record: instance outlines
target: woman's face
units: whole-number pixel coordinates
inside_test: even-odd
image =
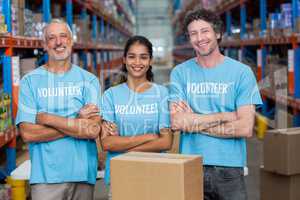
[[[149,68],[152,62],[152,60],[150,57],[150,55],[146,46],[137,42],[130,46],[130,47],[125,58],[123,58],[123,61],[126,66],[126,67],[128,74],[128,78],[135,78],[139,79],[144,78],[146,79],[146,75]]]

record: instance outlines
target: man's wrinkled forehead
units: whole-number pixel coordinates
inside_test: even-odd
[[[51,33],[56,34],[60,34],[64,33],[68,35],[68,36],[72,38],[72,32],[68,25],[64,22],[57,21],[59,22],[53,21],[55,22],[51,22],[44,27],[43,34],[43,40],[46,41],[46,39]]]
[[[211,28],[214,29],[214,27],[212,23],[206,21],[201,19],[196,19],[198,20],[194,20],[189,23],[187,27],[188,28],[188,32],[189,31],[196,29],[198,30],[209,29]]]
[[[47,36],[54,33],[67,33],[69,35],[71,34],[69,30],[68,29],[67,25],[62,23],[52,23],[50,24],[46,27],[45,32],[46,36]]]

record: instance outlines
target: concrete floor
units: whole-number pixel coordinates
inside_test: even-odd
[[[248,162],[248,166],[249,174],[246,178],[246,183],[248,194],[248,199],[251,200],[259,200],[260,198],[259,192],[260,184],[260,178],[259,169],[262,164],[263,154],[262,141],[259,140],[254,137],[252,138],[247,140]],[[155,82],[161,84],[167,84],[169,80],[169,75],[171,67],[172,66],[153,66],[153,70]],[[99,180],[96,185],[95,196],[95,200],[107,200],[107,190],[103,182],[103,180]]]
[[[251,200],[260,200],[260,167],[263,163],[263,142],[254,137],[252,138],[247,140],[248,161],[249,174],[246,178],[246,184],[248,192],[248,199]]]
[[[95,200],[106,200],[108,199],[107,195],[108,197],[108,192],[106,187],[103,181],[103,179],[99,180],[98,180],[95,187]]]

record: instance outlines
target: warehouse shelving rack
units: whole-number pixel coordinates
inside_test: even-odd
[[[291,0],[292,8],[293,33],[289,36],[282,36],[276,37],[264,36],[267,29],[267,0],[259,0],[259,17],[261,21],[260,26],[261,31],[260,33],[260,37],[248,39],[245,36],[246,32],[247,10],[247,4],[252,3],[252,7],[255,2],[244,0],[232,0],[230,1],[223,1],[215,7],[215,12],[219,14],[225,22],[226,34],[227,37],[223,39],[221,46],[228,53],[231,49],[235,49],[239,50],[239,59],[242,60],[245,55],[246,49],[250,47],[257,49],[260,59],[259,63],[257,63],[257,78],[260,82],[265,76],[265,68],[267,63],[268,47],[279,46],[287,46],[292,47],[294,56],[293,64],[293,68],[289,69],[288,80],[288,88],[290,95],[275,95],[272,91],[265,89],[261,89],[261,93],[263,97],[264,103],[262,110],[262,114],[269,118],[269,113],[268,111],[272,105],[269,105],[269,101],[276,102],[276,104],[287,107],[292,110],[293,116],[293,126],[300,126],[300,49],[300,39],[299,34],[296,33],[296,20],[300,15],[298,12],[298,0]],[[182,62],[191,57],[191,46],[185,41],[180,40],[174,48],[173,53],[176,62]],[[239,39],[230,39],[232,35],[231,28],[233,20],[232,15],[237,15],[237,13],[232,11],[237,11],[239,8],[239,13],[240,35]],[[174,25],[177,21],[177,26],[181,26],[178,16],[183,16],[187,13],[188,9],[183,9],[180,13],[173,18]],[[175,33],[176,38],[183,37],[182,27]],[[186,7],[191,8],[195,7],[194,0]]]
[[[116,0],[114,0],[115,3],[119,11],[124,14],[125,17],[128,22],[132,25],[134,25],[133,21],[132,20],[129,16],[129,15],[125,10],[121,4]]]
[[[73,20],[74,5],[80,8],[81,16],[82,18],[91,16],[92,20],[92,40],[84,43],[74,43],[74,52],[79,52],[79,56],[83,61],[83,67],[91,71],[95,72],[100,79],[102,83],[106,83],[103,88],[109,87],[110,83],[109,70],[121,68],[122,60],[121,55],[123,47],[113,42],[105,42],[109,40],[115,41],[121,37],[125,39],[129,37],[133,34],[133,23],[126,11],[118,1],[114,0],[119,12],[123,14],[130,25],[130,30],[112,16],[106,12],[104,8],[100,5],[94,4],[90,1],[76,0],[61,0],[58,2],[65,5],[66,11],[66,21],[72,28]],[[17,110],[18,89],[18,77],[15,76],[12,61],[12,57],[18,49],[37,49],[42,50],[42,40],[37,38],[18,36],[12,36],[11,4],[11,0],[3,0],[3,13],[5,17],[5,22],[7,26],[8,34],[0,37],[0,47],[3,81],[0,85],[5,93],[8,93],[12,98],[11,106],[13,113],[13,119],[15,118]],[[0,149],[5,147],[6,153],[6,161],[5,168],[0,170],[0,180],[6,177],[12,170],[16,168],[16,140],[18,133],[15,127],[10,127],[5,132],[5,134],[0,134]],[[48,23],[51,19],[51,0],[42,0],[43,21]],[[96,40],[99,37],[103,38],[100,43]],[[48,59],[46,55],[44,59]]]

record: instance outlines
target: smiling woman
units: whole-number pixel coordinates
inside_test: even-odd
[[[104,121],[102,127],[101,140],[104,150],[108,151],[106,163],[105,183],[110,184],[110,159],[115,156],[128,151],[161,152],[171,148],[172,140],[172,135],[170,129],[170,124],[168,106],[168,91],[166,87],[152,83],[153,79],[153,75],[151,70],[152,58],[152,45],[147,38],[140,36],[134,36],[129,39],[125,46],[123,57],[122,79],[120,84],[105,91],[102,102],[102,112]]]
[[[143,79],[151,82],[153,79],[152,67],[153,49],[152,44],[147,38],[140,36],[135,36],[131,38],[130,38],[127,42],[124,49],[123,60],[123,64],[121,78],[121,83],[126,82],[129,80],[137,78],[139,79]]]
[[[143,79],[147,79],[146,76],[146,74],[150,67],[150,64],[152,61],[148,52],[147,53],[147,49],[144,45],[137,43],[136,43],[132,45],[127,54],[125,58],[124,57],[124,62],[126,66],[126,69],[131,80],[132,79],[136,79],[140,78]]]

